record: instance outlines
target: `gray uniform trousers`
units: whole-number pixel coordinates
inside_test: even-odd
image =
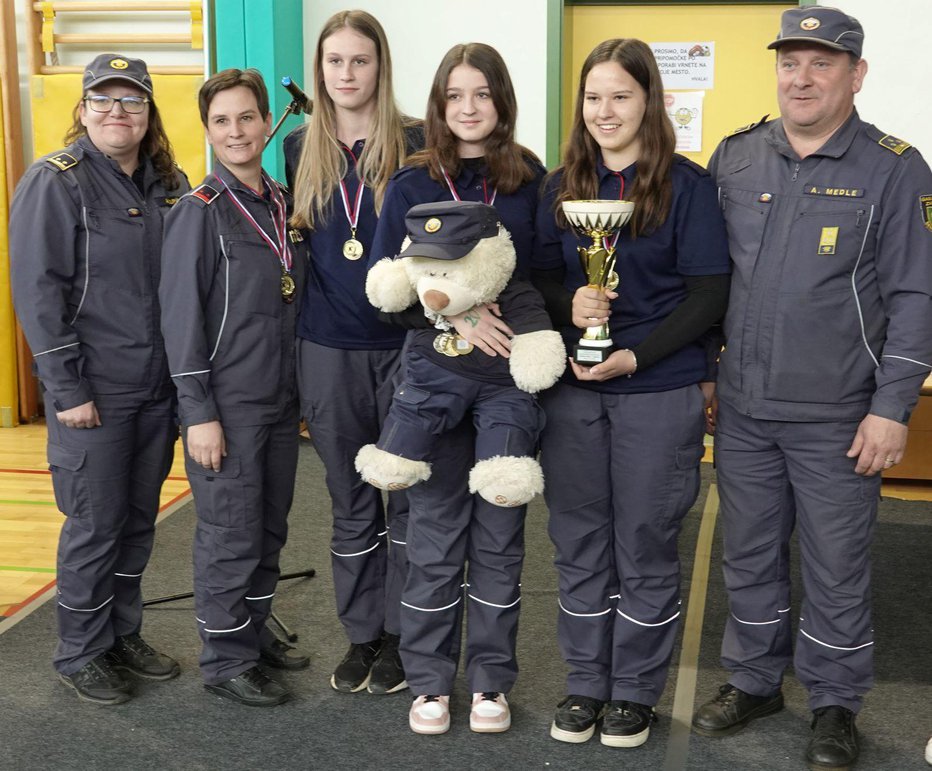
[[[646,705],[656,705],[664,688],[680,615],[678,539],[681,522],[699,493],[703,429],[703,396],[697,385],[656,393],[608,394],[559,383],[540,398],[548,419],[541,440],[546,500],[550,511],[549,532],[556,549],[555,563],[559,576],[558,642],[569,669],[566,693],[606,700],[627,700]]]
[[[432,478],[409,489],[410,515],[408,526],[408,575],[401,601],[401,653],[407,680],[413,694],[451,694],[460,655],[462,620],[466,613],[466,676],[471,692],[509,692],[517,678],[516,643],[520,605],[520,579],[524,554],[524,525],[526,506],[507,508],[496,506],[468,492],[468,473],[474,462],[476,435],[468,419],[438,438],[429,457],[432,467]],[[508,446],[520,454],[532,454],[537,432],[523,437],[514,431]]]
[[[258,664],[260,647],[271,643],[275,635],[265,627],[279,577],[279,556],[287,536],[287,516],[292,504],[298,453],[298,417],[296,404],[276,423],[252,426],[223,426],[227,454],[218,473],[205,468],[186,457],[186,467],[198,514],[193,549],[195,607],[198,629],[203,645],[200,662],[203,679],[209,685],[229,680]]]
[[[138,633],[142,624],[141,577],[151,554],[161,487],[170,470],[177,431],[172,397],[134,403],[125,397],[97,396],[95,402],[102,425],[91,429],[74,429],[63,426],[55,417],[56,407],[46,393],[45,407],[48,418],[48,455],[56,503],[67,518],[60,533],[57,561],[57,576],[59,640],[53,661],[57,671],[70,676],[92,659],[112,648],[115,637]]]
[[[383,631],[399,634],[399,603],[407,569],[406,544],[408,505],[404,492],[389,492],[386,512],[381,491],[364,482],[355,468],[355,457],[362,445],[376,443],[392,398],[401,350],[354,350],[331,348],[298,338],[298,382],[302,411],[315,447],[325,467],[327,485],[332,501],[333,525],[331,552],[337,614],[352,644],[377,639]]]
[[[858,712],[863,695],[873,684],[872,656],[873,644],[870,609],[870,549],[880,492],[881,476],[865,477],[853,473],[857,460],[845,457],[856,432],[858,421],[812,423],[759,420],[743,415],[722,401],[719,408],[715,445],[724,540],[724,573],[730,608],[722,648],[722,665],[731,672],[730,683],[749,693],[764,696],[778,692],[784,671],[793,659],[790,612],[789,540],[795,526],[798,530],[804,597],[802,601],[794,664],[796,675],[809,692],[810,709],[836,704]]]

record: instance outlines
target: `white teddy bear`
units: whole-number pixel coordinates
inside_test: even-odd
[[[481,203],[451,201],[414,206],[405,217],[408,235],[398,259],[382,259],[370,269],[365,289],[372,304],[384,312],[401,312],[419,300],[436,328],[414,330],[408,337],[402,366],[403,384],[397,389],[378,443],[362,447],[355,465],[364,480],[382,489],[402,490],[431,477],[431,467],[427,460],[436,437],[457,425],[470,410],[477,433],[475,463],[469,478],[469,490],[498,506],[521,506],[543,491],[543,474],[534,456],[542,419],[534,394],[555,384],[566,366],[566,349],[559,333],[552,330],[541,296],[529,283],[512,278],[517,258],[508,231],[501,226],[495,208]],[[445,318],[493,302],[514,334],[509,358],[489,356],[457,335]]]

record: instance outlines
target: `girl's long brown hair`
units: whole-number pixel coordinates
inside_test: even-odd
[[[664,107],[661,76],[651,49],[642,41],[635,39],[611,39],[599,44],[587,57],[581,71],[572,127],[565,150],[561,179],[557,193],[555,214],[561,226],[568,227],[559,204],[568,200],[597,199],[599,183],[597,165],[601,151],[586,127],[583,117],[586,78],[595,65],[607,62],[616,62],[645,90],[646,110],[639,129],[640,153],[635,181],[625,197],[637,204],[631,222],[631,234],[649,233],[661,225],[669,215],[672,195],[671,170],[675,146],[675,134]]]
[[[484,156],[489,173],[489,180],[502,194],[510,194],[534,178],[534,171],[530,163],[541,163],[532,151],[516,143],[514,139],[517,115],[517,101],[507,67],[497,50],[488,45],[480,43],[457,44],[447,52],[436,71],[429,95],[425,119],[425,149],[412,156],[407,163],[427,167],[431,178],[443,184],[442,168],[455,180],[461,170],[462,163],[457,150],[457,139],[446,123],[447,86],[451,70],[460,65],[467,65],[480,71],[486,79],[498,117],[498,123],[486,140]]]
[[[334,103],[327,93],[323,73],[323,46],[326,39],[343,28],[349,28],[374,42],[378,68],[377,102],[363,151],[358,160],[357,171],[363,183],[372,189],[377,213],[381,208],[388,180],[405,159],[405,125],[414,122],[405,119],[398,108],[393,95],[391,58],[386,36],[380,23],[369,13],[359,10],[337,12],[325,24],[318,39],[314,62],[314,108],[304,139],[301,155],[294,179],[294,212],[291,221],[294,226],[313,229],[318,219],[325,216],[330,206],[333,191],[347,172],[347,162],[336,135],[336,117]]]

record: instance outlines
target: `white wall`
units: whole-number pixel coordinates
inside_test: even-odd
[[[865,36],[863,55],[869,66],[863,89],[855,100],[861,118],[875,125],[884,132],[894,135],[916,146],[928,161],[932,162],[932,85],[929,78],[929,60],[932,55],[932,4],[927,0],[899,0],[893,3],[874,0],[821,0],[818,5],[834,6],[857,18],[864,28]]]
[[[403,111],[417,117],[423,117],[428,93],[436,69],[445,53],[456,43],[482,42],[493,46],[500,52],[508,67],[519,102],[517,139],[544,159],[546,148],[545,120],[546,114],[546,22],[547,0],[365,0],[356,4],[343,0],[304,0],[304,21],[306,65],[303,87],[312,94],[312,60],[320,30],[327,19],[335,12],[349,8],[359,8],[373,14],[385,29],[392,55],[396,97]]]

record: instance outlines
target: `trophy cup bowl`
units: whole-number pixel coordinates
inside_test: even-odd
[[[561,203],[564,215],[577,232],[591,238],[594,242],[588,247],[578,247],[581,266],[589,287],[601,290],[614,290],[618,284],[618,275],[614,270],[616,256],[614,244],[606,244],[605,239],[625,225],[633,213],[635,206],[631,201],[593,200],[575,200]],[[592,366],[604,362],[614,350],[607,322],[599,325],[588,327],[579,342],[573,347],[573,361],[585,366]]]

